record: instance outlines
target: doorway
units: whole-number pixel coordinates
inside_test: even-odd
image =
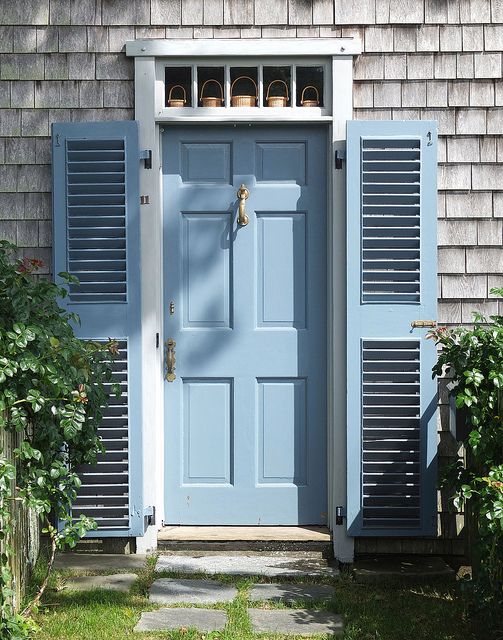
[[[173,524],[214,525],[315,525],[327,522],[327,384],[327,240],[327,129],[319,125],[269,125],[243,123],[233,125],[167,126],[162,138],[164,203],[163,208],[165,385],[165,440],[166,522]]]

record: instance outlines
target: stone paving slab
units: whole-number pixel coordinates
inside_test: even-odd
[[[273,610],[253,609],[249,609],[248,612],[250,616],[253,631],[260,633],[279,633],[297,635],[342,634],[344,629],[343,621],[341,616],[330,612],[302,609],[279,609]]]
[[[288,558],[277,556],[256,555],[252,556],[204,556],[198,557],[177,555],[159,556],[156,568],[157,571],[169,571],[183,573],[205,573],[210,575],[221,574],[250,576],[257,575],[272,577],[298,577],[321,576],[335,577],[339,575],[338,569],[332,567],[323,559]]]
[[[143,612],[139,622],[134,628],[135,632],[146,631],[163,631],[176,630],[182,628],[194,628],[200,631],[218,631],[223,629],[227,622],[227,616],[224,611],[198,608],[163,608],[155,611],[147,612]]]
[[[214,604],[220,602],[230,602],[235,598],[238,592],[236,588],[218,581],[210,580],[176,579],[163,578],[155,580],[151,587],[149,597],[150,602],[165,604],[185,603],[190,604]]]
[[[252,601],[266,601],[290,603],[301,600],[312,601],[330,600],[334,598],[335,594],[335,588],[329,585],[287,584],[278,584],[260,584],[254,585],[250,591],[249,598]]]
[[[66,580],[64,587],[66,589],[76,590],[80,591],[96,589],[98,588],[102,589],[126,592],[129,590],[137,578],[136,574],[123,573],[121,574],[105,575],[76,577]]]
[[[145,568],[146,560],[146,555],[142,554],[90,554],[64,553],[57,556],[55,563],[56,569],[69,569],[79,571],[102,571],[114,569],[124,570],[131,569],[140,569]]]

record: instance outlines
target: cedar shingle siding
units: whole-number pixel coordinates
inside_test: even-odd
[[[18,243],[29,254],[50,263],[51,219],[49,128],[52,121],[116,120],[133,118],[133,61],[124,57],[124,42],[136,38],[185,38],[332,37],[358,35],[365,52],[354,61],[354,106],[356,119],[434,119],[439,121],[439,318],[442,323],[469,322],[472,309],[495,314],[499,303],[488,295],[490,287],[503,284],[503,168],[503,91],[502,70],[503,30],[503,0],[173,0],[1,0],[0,13],[0,236]],[[443,539],[427,542],[359,541],[358,549],[429,550],[435,552],[462,552],[462,543],[456,539],[456,519],[445,513],[440,518]],[[441,405],[441,455],[451,454],[446,436],[448,409]]]

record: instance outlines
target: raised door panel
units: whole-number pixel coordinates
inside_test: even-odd
[[[230,213],[183,213],[182,218],[182,235],[183,257],[182,262],[183,284],[182,294],[183,302],[183,328],[210,327],[229,327],[231,323],[231,258],[232,246],[229,242],[231,219]]]
[[[257,233],[258,273],[257,277],[258,327],[282,326],[303,329],[306,324],[306,226],[304,213],[283,213],[277,214],[257,213]]]
[[[230,484],[232,480],[232,433],[233,415],[232,380],[183,379],[183,484]]]
[[[258,436],[257,440],[258,456],[258,483],[291,484],[301,486],[306,484],[307,462],[306,458],[307,444],[306,421],[306,379],[258,379],[258,401],[257,414]]]
[[[229,184],[232,182],[231,171],[231,157],[232,147],[230,143],[226,142],[218,143],[214,142],[210,143],[183,142],[180,146],[181,156],[181,175],[183,183],[206,183]]]

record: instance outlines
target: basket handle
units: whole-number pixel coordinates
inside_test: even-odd
[[[170,90],[168,96],[168,101],[172,99],[172,93],[174,89],[179,88],[182,90],[183,94],[183,99],[184,105],[186,102],[186,92],[183,86],[181,85],[174,85]]]
[[[318,90],[315,86],[311,85],[307,85],[303,90],[301,96],[301,104],[303,104],[304,100],[304,95],[307,89],[312,89],[315,91],[316,95],[316,99],[319,103],[319,94]]]
[[[200,96],[200,100],[202,100],[205,86],[209,83],[215,83],[219,86],[221,95],[220,98],[223,102],[224,98],[223,93],[223,87],[222,85],[218,80],[214,79],[207,79],[203,84],[201,88]]]
[[[231,98],[233,94],[233,88],[235,84],[238,80],[245,79],[246,79],[250,80],[253,84],[255,88],[255,96],[254,96],[257,101],[258,97],[258,90],[257,83],[251,77],[247,76],[240,76],[234,80],[231,85]]]
[[[284,80],[280,79],[275,79],[268,84],[266,95],[266,101],[269,97],[269,94],[271,86],[276,83],[280,83],[284,85],[285,89],[285,96],[287,101],[289,100],[289,96],[288,87],[287,83]]]

